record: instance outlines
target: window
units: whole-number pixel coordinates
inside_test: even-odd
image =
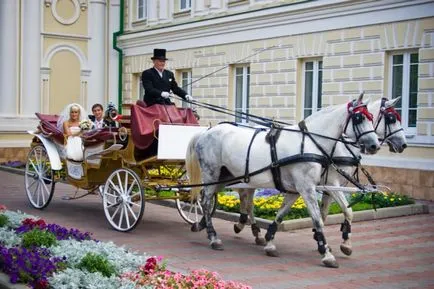
[[[234,78],[235,86],[235,109],[236,113],[235,120],[237,122],[244,122],[242,123],[248,122],[248,117],[245,118],[242,114],[236,112],[249,113],[249,94],[250,72],[250,66],[239,66],[235,68],[235,80]]]
[[[396,107],[402,117],[402,125],[407,132],[416,133],[417,107],[418,77],[418,52],[402,52],[400,53],[395,53],[391,55],[391,85],[392,99],[401,96],[401,100],[397,103]]]
[[[191,8],[191,0],[180,0],[180,11],[186,10],[190,10]]]
[[[306,61],[304,64],[304,103],[303,118],[305,118],[312,114],[313,112],[318,111],[321,107],[322,78],[322,61],[318,60],[313,61]]]
[[[138,75],[139,79],[138,83],[139,87],[137,90],[138,91],[138,95],[137,99],[141,99],[142,100],[144,99],[144,95],[145,91],[143,87],[141,78],[141,74]]]
[[[143,20],[147,18],[148,7],[146,6],[148,5],[147,0],[137,0],[137,20]]]
[[[192,74],[191,70],[186,70],[188,71],[181,71],[181,87],[188,93],[186,94],[192,95],[192,85],[191,87],[192,79]],[[186,102],[182,102],[182,107],[190,107],[190,104]]]

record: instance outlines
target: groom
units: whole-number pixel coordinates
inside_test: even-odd
[[[170,71],[165,69],[166,59],[166,49],[154,49],[154,54],[152,58],[153,63],[153,67],[142,72],[141,78],[143,87],[145,92],[144,99],[148,107],[154,104],[163,104],[168,105],[175,104],[170,99],[170,91],[188,101],[192,100],[192,97],[185,92],[182,88],[180,88],[175,80],[174,74]]]

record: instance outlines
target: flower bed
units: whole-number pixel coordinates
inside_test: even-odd
[[[159,288],[174,288],[185,289],[189,288],[206,289],[210,288],[229,289],[247,289],[252,287],[236,282],[222,280],[217,273],[204,270],[196,270],[187,275],[168,271],[161,257],[144,255],[129,251],[110,242],[102,242],[93,239],[88,232],[83,233],[76,229],[68,229],[55,224],[48,224],[43,220],[23,213],[6,210],[5,206],[0,206],[0,271],[8,275],[11,283],[24,283],[35,289],[54,288],[64,288],[127,289],[140,288],[144,289]]]
[[[405,205],[414,204],[413,200],[406,196],[393,193],[385,193],[381,194],[352,194],[348,200],[350,204],[356,202],[354,206],[352,206],[353,211],[359,211],[372,209],[374,205],[378,208],[392,207]],[[277,190],[271,189],[260,189],[255,192],[254,205],[254,213],[256,217],[270,220],[274,220],[277,212],[281,206],[284,197]],[[218,194],[218,200],[217,209],[223,210],[229,212],[239,213],[240,207],[240,202],[238,193],[234,192],[222,192]],[[303,200],[300,196],[293,205],[289,214],[283,218],[285,220],[298,219],[309,217],[308,210]],[[329,214],[337,214],[342,212],[339,206],[334,202],[330,207]]]

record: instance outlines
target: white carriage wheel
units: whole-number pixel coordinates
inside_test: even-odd
[[[201,203],[202,195],[204,190],[202,190],[198,199],[194,200],[190,200],[190,196],[185,197],[176,199],[176,206],[178,211],[181,216],[187,223],[192,224],[199,222],[203,214],[203,209]],[[212,210],[211,213],[211,217],[215,213],[217,205],[217,193],[211,200],[211,206]],[[182,197],[181,193],[177,193],[178,197]]]
[[[112,227],[119,231],[126,232],[135,228],[139,223],[142,218],[144,211],[144,194],[142,185],[138,176],[135,172],[130,169],[122,168],[116,170],[108,177],[103,190],[103,205],[106,218]]]
[[[37,145],[30,150],[27,158],[25,170],[25,183],[26,195],[32,206],[38,209],[43,209],[49,204],[53,196],[55,187],[54,173],[51,167],[48,154],[46,148],[42,145]]]

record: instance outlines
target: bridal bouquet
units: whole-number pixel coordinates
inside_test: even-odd
[[[86,131],[91,129],[93,127],[93,123],[90,120],[86,119],[87,120],[82,120],[79,124],[79,126],[82,131]]]

